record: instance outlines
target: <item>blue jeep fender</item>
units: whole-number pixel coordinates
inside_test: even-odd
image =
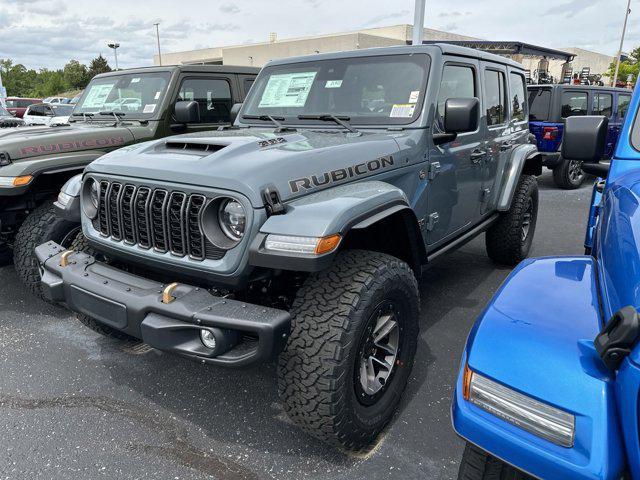
[[[493,455],[537,477],[548,479],[618,479],[623,467],[623,447],[617,421],[613,382],[593,346],[593,340],[600,331],[601,321],[598,303],[595,260],[590,257],[555,257],[523,261],[512,273],[475,324],[468,339],[452,405],[453,426],[459,435]],[[518,392],[575,415],[575,440],[572,448],[561,447],[521,429],[464,400],[462,396],[462,372],[466,362],[471,370],[502,384]]]

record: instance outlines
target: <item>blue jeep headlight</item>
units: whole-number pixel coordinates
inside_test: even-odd
[[[571,414],[556,408],[513,390],[470,370],[466,366],[464,378],[464,398],[473,404],[510,423],[550,442],[568,448],[573,447],[575,431],[575,417]]]

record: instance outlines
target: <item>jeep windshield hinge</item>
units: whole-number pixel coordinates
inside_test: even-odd
[[[429,164],[428,175],[429,180],[431,180],[435,179],[438,174],[440,173],[441,169],[441,164],[438,162],[433,162]]]
[[[596,338],[594,342],[596,350],[609,370],[614,371],[618,369],[625,358],[629,355],[640,339],[640,321],[637,310],[631,306],[627,306],[614,314],[606,324],[603,330]]]
[[[263,189],[262,194],[263,199],[266,211],[269,216],[281,214],[285,213],[285,209],[281,201],[279,193],[275,186],[271,185]]]
[[[435,213],[430,214],[427,219],[426,228],[427,231],[431,231],[435,228],[435,224],[439,221],[439,216],[438,212],[433,212]]]

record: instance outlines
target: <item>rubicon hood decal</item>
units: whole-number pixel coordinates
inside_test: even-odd
[[[291,192],[295,194],[302,190],[310,190],[317,187],[325,186],[331,183],[338,182],[346,179],[368,174],[377,170],[393,166],[394,162],[393,156],[389,155],[370,161],[356,164],[345,168],[341,168],[327,172],[325,172],[320,175],[312,175],[309,177],[304,177],[289,181],[289,185]]]
[[[54,152],[60,152],[89,149],[97,147],[100,148],[125,145],[126,141],[124,137],[120,136],[112,136],[112,137],[89,139],[77,141],[57,143],[51,143],[36,145],[22,147],[20,151],[23,156],[37,155]]]

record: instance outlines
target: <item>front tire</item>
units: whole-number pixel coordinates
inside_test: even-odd
[[[35,248],[40,245],[49,241],[53,241],[65,248],[69,248],[80,229],[80,224],[62,219],[56,215],[53,204],[49,200],[35,209],[24,221],[16,236],[14,246],[14,264],[18,276],[31,292],[43,299],[40,271],[37,258],[35,254]]]
[[[370,448],[394,414],[406,385],[414,360],[419,330],[419,298],[417,281],[410,267],[403,261],[382,253],[354,250],[340,253],[330,269],[309,276],[297,294],[292,307],[292,332],[278,365],[278,389],[285,411],[293,421],[305,431],[329,444],[351,450],[362,450]]]
[[[501,214],[500,218],[486,231],[486,247],[488,256],[497,263],[510,266],[514,266],[527,257],[530,250],[535,232],[538,212],[538,185],[535,177],[531,175],[523,175],[520,179],[513,197],[510,210]]]
[[[533,478],[483,451],[474,445],[467,443],[463,455],[459,469],[458,476],[458,480],[533,480]]]
[[[571,190],[579,188],[583,183],[587,175],[582,170],[582,163],[578,161],[561,159],[561,161],[556,168],[553,169],[553,176],[555,184],[562,189]]]

